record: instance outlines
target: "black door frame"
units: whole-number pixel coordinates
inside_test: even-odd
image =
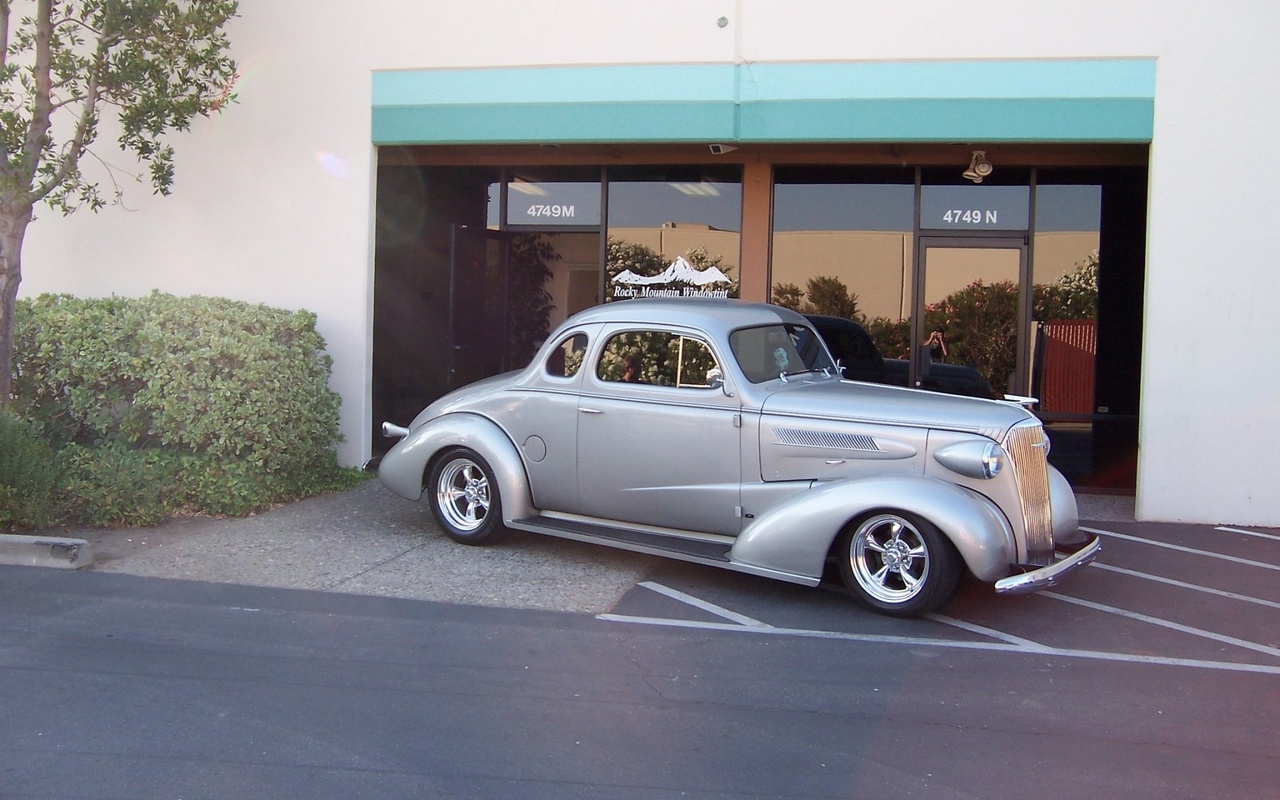
[[[1030,386],[1030,376],[1027,366],[1033,293],[1031,275],[1029,236],[1024,233],[1004,231],[958,235],[953,232],[933,234],[921,231],[916,237],[913,257],[911,341],[910,376],[911,386],[922,387],[929,360],[924,356],[925,348],[920,344],[925,338],[925,309],[926,251],[930,248],[959,249],[1005,249],[1019,251],[1016,346],[1016,368],[1009,382],[1007,393],[1025,396]]]

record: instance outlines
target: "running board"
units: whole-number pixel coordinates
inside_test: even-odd
[[[731,544],[648,532],[640,530],[601,525],[581,520],[538,516],[513,521],[510,526],[519,529],[582,541],[592,542],[625,549],[711,564],[717,566],[728,566]]]
[[[511,521],[506,525],[514,529],[558,537],[731,570],[809,586],[818,586],[819,578],[795,574],[730,560],[731,543],[599,524],[584,520],[542,516],[535,516]]]

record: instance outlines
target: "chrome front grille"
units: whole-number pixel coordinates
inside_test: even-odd
[[[1052,532],[1052,518],[1047,465],[1048,440],[1042,426],[1036,424],[1016,425],[1008,435],[1003,445],[1011,460],[1021,502],[1027,550],[1027,564],[1046,567],[1054,562],[1054,548]]]

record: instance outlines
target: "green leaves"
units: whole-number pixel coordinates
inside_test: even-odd
[[[65,213],[85,204],[94,209],[119,199],[119,180],[111,173],[111,193],[105,197],[97,181],[85,177],[78,163],[96,141],[98,117],[106,108],[119,119],[119,148],[132,153],[147,170],[155,192],[168,194],[174,180],[173,149],[162,139],[168,131],[187,129],[197,115],[211,116],[233,101],[237,66],[227,53],[229,42],[223,27],[237,14],[238,3],[233,0],[52,0],[46,6],[18,3],[16,25],[9,2],[0,6],[0,30],[8,31],[8,40],[0,43],[6,55],[0,71],[0,203],[13,207],[44,201]],[[111,158],[98,159],[103,166],[114,162]]]
[[[40,439],[36,430],[26,422],[7,412],[0,410],[0,531],[11,527],[38,528],[51,524],[55,516],[55,493],[59,477],[52,450]]]
[[[68,505],[76,516],[92,524],[139,524],[180,511],[241,514],[284,501],[351,485],[354,476],[336,466],[340,397],[327,386],[332,366],[313,314],[209,297],[177,297],[157,292],[142,298],[81,299],[65,295],[46,295],[18,302],[13,410],[33,423],[37,434],[59,448],[68,478]]]

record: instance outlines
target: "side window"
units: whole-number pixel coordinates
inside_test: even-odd
[[[596,369],[597,377],[603,381],[635,383],[686,388],[709,388],[713,378],[720,374],[719,367],[708,345],[702,340],[672,332],[658,331],[642,331],[617,334],[607,341]]]
[[[709,388],[713,378],[721,376],[720,368],[706,343],[698,339],[681,336],[679,340],[675,385],[682,387],[701,388]]]
[[[573,377],[580,369],[583,361],[587,344],[586,334],[578,333],[567,338],[552,350],[546,365],[547,374],[558,377]]]

